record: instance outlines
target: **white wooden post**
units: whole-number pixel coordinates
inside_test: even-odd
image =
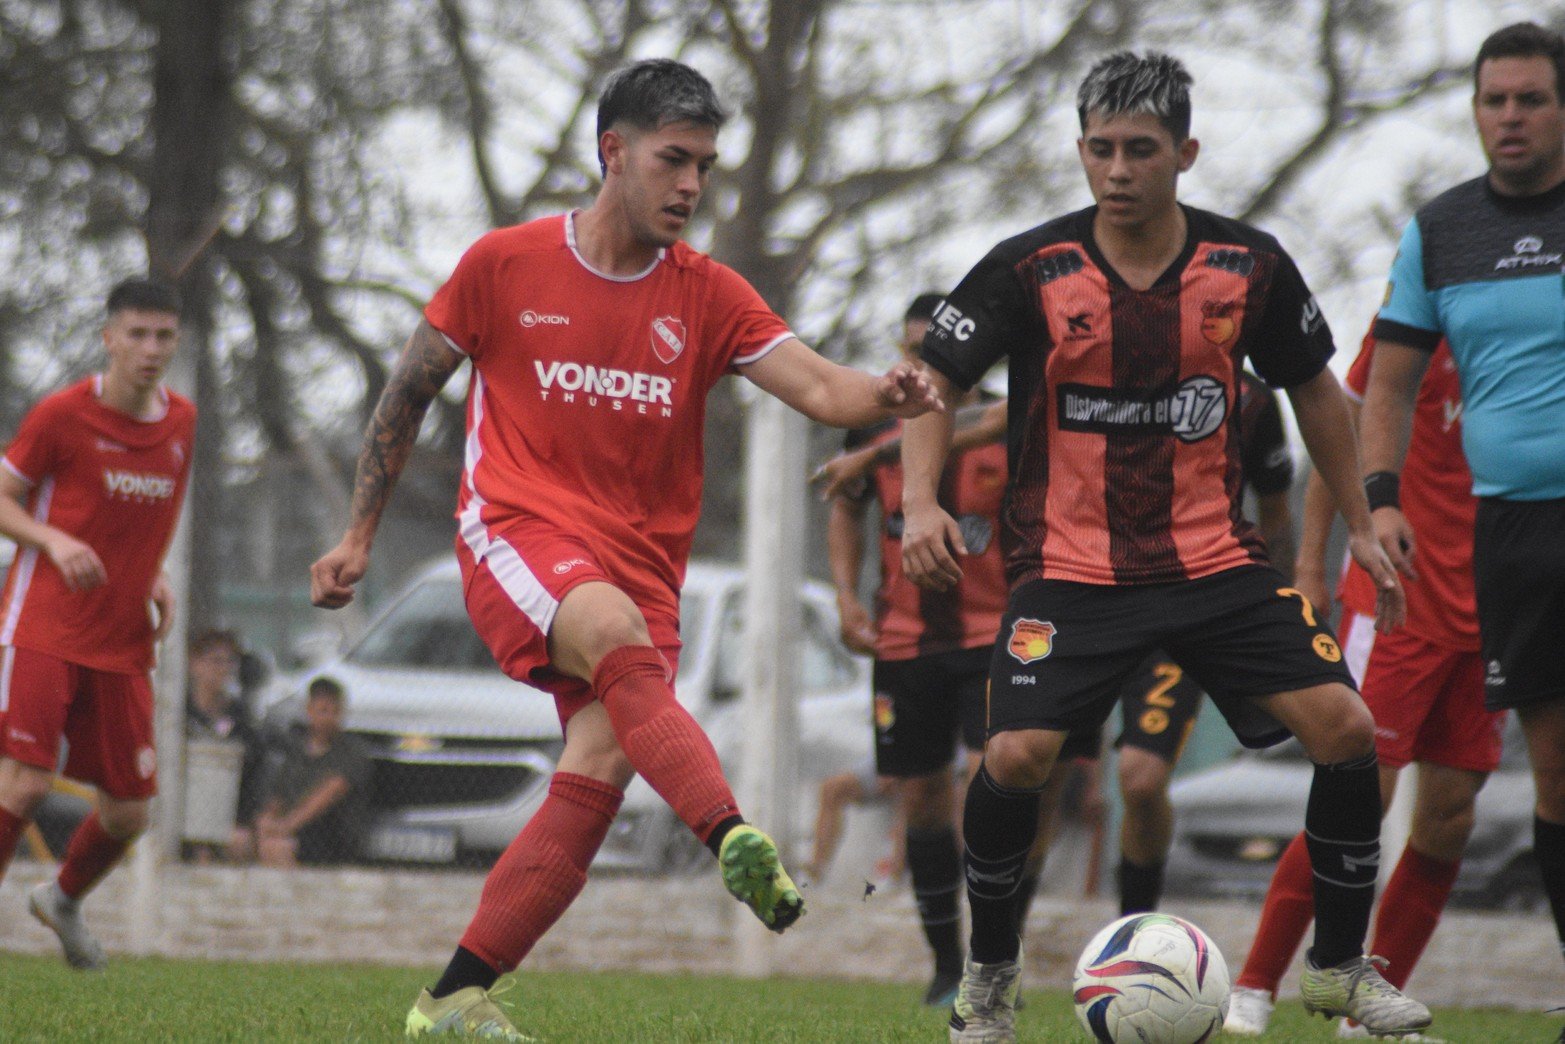
[[[806,420],[778,400],[763,394],[749,407],[747,422],[745,540],[746,593],[745,643],[748,659],[743,700],[746,729],[738,782],[741,808],[748,819],[775,839],[787,865],[792,856],[798,780],[798,733],[796,716],[801,615],[799,597],[806,512]],[[775,950],[771,933],[747,912],[739,911],[735,938],[738,973],[760,978],[770,973]]]

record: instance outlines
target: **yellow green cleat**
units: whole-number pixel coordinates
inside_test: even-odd
[[[536,1038],[525,1035],[514,1027],[505,1013],[488,992],[477,986],[471,986],[456,991],[443,998],[435,999],[427,988],[422,990],[406,1021],[406,1036],[411,1037],[439,1034],[537,1044]]]
[[[719,863],[725,886],[731,895],[748,905],[766,927],[779,934],[797,921],[804,911],[802,895],[781,865],[776,845],[768,835],[750,825],[740,825],[729,832],[720,846]]]

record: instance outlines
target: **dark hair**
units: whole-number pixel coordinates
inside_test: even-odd
[[[242,653],[242,645],[236,632],[228,629],[208,628],[197,632],[189,638],[188,646],[189,656],[193,658],[200,657],[215,647],[220,645],[228,647],[236,656]]]
[[[341,706],[345,703],[346,695],[343,685],[335,679],[327,676],[318,676],[309,683],[308,692],[308,698],[312,700],[320,698],[329,699]]]
[[[623,122],[642,130],[655,130],[670,123],[687,121],[720,129],[729,117],[718,102],[712,84],[695,69],[671,59],[651,59],[638,62],[614,73],[606,84],[598,106],[597,135],[600,142],[604,132]],[[598,154],[601,172],[606,174],[606,165],[600,146]]]
[[[1093,66],[1079,88],[1077,101],[1080,126],[1085,130],[1089,112],[1097,111],[1106,117],[1141,113],[1155,115],[1178,143],[1189,137],[1191,114],[1189,91],[1194,79],[1177,58],[1158,52],[1148,52],[1144,57],[1127,50],[1109,55]]]
[[[1565,39],[1558,33],[1533,23],[1523,22],[1502,28],[1489,35],[1480,46],[1473,68],[1474,86],[1477,91],[1479,71],[1486,61],[1502,58],[1544,57],[1552,61],[1555,71],[1556,103],[1565,104]]]
[[[177,316],[181,313],[182,303],[178,290],[170,284],[149,278],[131,278],[122,281],[113,287],[108,296],[106,304],[106,313],[110,316],[127,309],[167,313]]]
[[[904,322],[920,320],[931,320],[935,312],[944,299],[945,295],[937,292],[924,292],[915,297],[908,307],[904,315]]]

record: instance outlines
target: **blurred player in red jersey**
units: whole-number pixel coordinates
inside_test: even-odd
[[[603,187],[589,208],[489,233],[471,247],[427,307],[378,405],[359,461],[351,524],[343,540],[312,567],[312,599],[318,606],[341,607],[365,572],[376,527],[430,402],[464,360],[472,360],[465,467],[457,508],[457,549],[470,617],[504,672],[555,694],[566,742],[547,799],[490,873],[474,918],[439,983],[421,995],[408,1018],[408,1031],[521,1036],[486,993],[500,973],[513,969],[576,897],[633,775],[639,772],[718,858],[726,887],[774,931],[788,928],[804,908],[770,838],[743,821],[710,741],[675,699],[679,593],[699,511],[705,396],[723,375],[737,372],[814,420],[852,428],[941,406],[918,369],[904,362],[879,378],[830,363],[804,346],[738,274],[683,244],[680,238],[706,189],[724,113],[703,76],[678,62],[650,59],[618,72],[608,83],[597,113]]]
[[[1267,383],[1287,389],[1306,445],[1349,521],[1349,547],[1376,579],[1380,626],[1398,626],[1406,607],[1389,557],[1374,536],[1347,405],[1326,363],[1335,349],[1328,326],[1295,264],[1272,236],[1236,221],[1178,203],[1177,182],[1200,152],[1190,130],[1189,74],[1177,59],[1121,52],[1095,64],[1078,91],[1079,155],[1095,204],[999,243],[952,291],[931,324],[921,355],[941,393],[973,386],[1002,355],[1010,357],[1010,476],[1002,534],[1011,593],[992,663],[985,762],[968,790],[963,818],[972,944],[950,1023],[951,1041],[1011,1041],[1022,954],[1013,896],[1036,828],[1039,793],[1070,731],[1099,728],[1131,671],[1159,647],[1199,683],[1244,743],[1261,747],[1295,733],[1316,765],[1306,814],[1319,917],[1301,989],[1308,1010],[1357,1018],[1379,1033],[1406,1033],[1429,1025],[1429,1011],[1385,982],[1362,949],[1373,899],[1381,819],[1372,722],[1328,625],[1267,561],[1264,545],[1242,514],[1238,382],[1246,359]],[[908,423],[904,439],[904,569],[917,582],[941,589],[959,581],[966,540],[935,495],[952,429],[948,418],[923,417]]]
[[[1375,719],[1382,803],[1389,806],[1401,769],[1415,760],[1419,765],[1411,836],[1382,896],[1370,949],[1387,960],[1386,978],[1399,988],[1406,984],[1446,905],[1472,827],[1477,793],[1500,760],[1503,713],[1484,710],[1484,678],[1472,567],[1473,530],[1477,507],[1461,443],[1461,386],[1446,344],[1435,351],[1418,393],[1408,456],[1401,483],[1401,508],[1418,542],[1417,572],[1406,583],[1408,614],[1404,628],[1377,637],[1373,624],[1375,593],[1371,578],[1350,561],[1337,592],[1344,609],[1339,629],[1347,662],[1361,682],[1363,697]],[[1260,1035],[1268,1025],[1279,982],[1313,917],[1312,875],[1303,834],[1287,848],[1274,873],[1252,948],[1237,979],[1225,1030],[1237,1035]],[[1312,474],[1306,493],[1304,530],[1295,583],[1315,604],[1326,605],[1325,555],[1334,507],[1320,476]],[[1361,401],[1369,380],[1375,340],[1368,334],[1345,382],[1355,402]],[[1345,1025],[1341,1035],[1368,1035]]]
[[[179,338],[179,300],[173,288],[147,280],[127,280],[110,291],[102,337],[109,360],[106,370],[45,398],[26,416],[0,463],[0,531],[19,545],[0,603],[0,876],[27,822],[52,785],[63,739],[69,743],[63,774],[97,786],[98,804],[72,837],[56,881],[35,888],[28,899],[32,914],[57,933],[69,964],[84,969],[101,967],[105,956],[82,922],[78,902],[110,869],[148,822],[148,800],[156,791],[151,671],[155,644],[172,624],[173,593],[159,569],[175,528],[188,477],[195,423],[195,407],[160,383]]]

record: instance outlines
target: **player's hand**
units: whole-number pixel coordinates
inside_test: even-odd
[[[944,412],[945,406],[927,376],[917,364],[905,360],[898,363],[879,379],[875,388],[876,403],[893,415],[904,419],[918,416],[928,412]]]
[[[864,479],[873,466],[877,448],[872,446],[842,453],[824,463],[810,475],[810,482],[821,486],[820,497],[823,502],[828,502],[838,495],[857,496],[862,492]]]
[[[173,588],[165,574],[160,573],[152,587],[150,597],[157,614],[154,635],[154,642],[159,642],[165,638],[172,629],[174,619],[175,599]]]
[[[874,655],[877,635],[871,614],[857,597],[845,596],[838,599],[840,623],[840,637],[845,647],[854,652],[867,655]]]
[[[1331,597],[1323,566],[1319,561],[1314,559],[1306,560],[1301,556],[1295,563],[1293,585],[1313,605],[1319,607],[1328,607],[1331,603]]]
[[[55,531],[48,539],[42,549],[61,574],[69,590],[82,591],[94,588],[104,583],[107,578],[103,562],[90,546],[62,532]]]
[[[962,579],[962,571],[951,551],[964,556],[968,553],[958,525],[953,517],[938,506],[909,513],[905,507],[902,555],[904,574],[918,586],[934,590],[948,590]]]
[[[311,603],[318,607],[332,609],[340,608],[350,603],[354,596],[354,586],[368,570],[369,550],[362,545],[345,537],[342,542],[314,563],[311,568]]]
[[[1349,549],[1355,561],[1367,571],[1374,581],[1377,590],[1376,621],[1377,631],[1384,633],[1400,627],[1406,619],[1406,597],[1391,559],[1374,532],[1349,533]]]
[[[1418,580],[1414,564],[1415,544],[1413,531],[1404,513],[1396,507],[1387,506],[1375,509],[1371,515],[1377,540],[1398,572],[1412,580]]]

